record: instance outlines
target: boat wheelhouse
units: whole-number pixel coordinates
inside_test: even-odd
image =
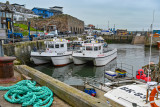
[[[105,65],[115,58],[117,57],[117,49],[108,49],[104,51],[103,47],[103,43],[96,43],[92,42],[94,43],[86,43],[82,44],[82,46],[80,50],[73,52],[73,54],[72,55],[74,64],[78,65],[86,63],[90,61],[92,61],[93,62],[95,66],[101,66]]]

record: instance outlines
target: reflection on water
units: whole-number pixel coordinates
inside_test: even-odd
[[[141,68],[143,66],[149,63],[149,48],[145,48],[143,45],[139,45],[121,44],[110,44],[109,46],[112,48],[117,48],[118,52],[117,59],[114,60],[105,66],[100,67],[96,67],[91,64],[86,64],[77,66],[73,64],[68,65],[63,67],[53,67],[53,65],[52,64],[48,64],[34,67],[36,69],[61,81],[70,84],[68,83],[75,84],[81,84],[84,79],[86,78],[90,78],[95,79],[98,81],[104,82],[104,72],[106,70],[114,70],[118,62],[119,63],[125,63],[133,66],[133,73],[135,77],[135,75],[137,70]],[[151,61],[157,63],[158,63],[159,59],[159,52],[156,48],[152,48],[152,56]],[[126,72],[130,72],[131,74],[131,70]],[[106,79],[105,79],[106,82],[108,80]]]
[[[55,78],[63,82],[67,83],[72,80],[73,83],[73,79],[75,83],[76,82],[81,80],[79,79],[84,80],[86,78],[90,78],[95,79],[99,81],[104,81],[104,71],[107,70],[114,70],[112,69],[116,67],[116,59],[115,59],[105,66],[100,67],[96,67],[91,64],[77,65],[79,66],[72,64],[70,64],[63,67],[53,67],[52,64],[48,64],[34,67],[35,69],[39,70],[44,73],[53,77],[54,78]],[[77,78],[77,81],[76,80]]]

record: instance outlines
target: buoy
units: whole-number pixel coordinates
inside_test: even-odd
[[[160,89],[160,86],[158,86],[156,87],[152,90],[150,95],[149,98],[150,103],[151,107],[160,107],[158,106],[157,106],[154,100],[155,95],[158,93],[159,93]]]

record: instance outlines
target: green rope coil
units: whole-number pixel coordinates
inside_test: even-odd
[[[0,86],[0,90],[8,90],[8,91],[4,96],[4,97],[7,101],[11,103],[15,103],[22,104],[22,106],[26,106],[33,105],[33,107],[50,107],[53,101],[53,94],[51,90],[47,87],[43,86],[42,87],[36,86],[35,87],[36,83],[34,80],[33,82],[29,80],[23,80],[21,81],[16,84],[12,86],[6,87]]]

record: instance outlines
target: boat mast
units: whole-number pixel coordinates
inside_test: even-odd
[[[150,68],[151,54],[152,41],[153,33],[153,29],[152,29],[154,21],[154,12],[156,11],[153,11],[153,20],[151,26],[151,35],[150,46],[150,50],[149,61],[149,65],[148,74],[148,78],[147,82],[149,82],[149,72],[151,71]],[[146,103],[148,103],[148,98],[149,88],[149,84],[147,88],[146,99]]]
[[[154,12],[156,11],[153,11],[153,20],[151,25],[151,35],[150,48],[150,53],[149,60],[149,64],[148,77],[148,82],[149,80],[149,71],[151,71],[150,68],[151,55],[152,42],[153,33],[153,29],[152,28],[153,28],[154,18]]]

